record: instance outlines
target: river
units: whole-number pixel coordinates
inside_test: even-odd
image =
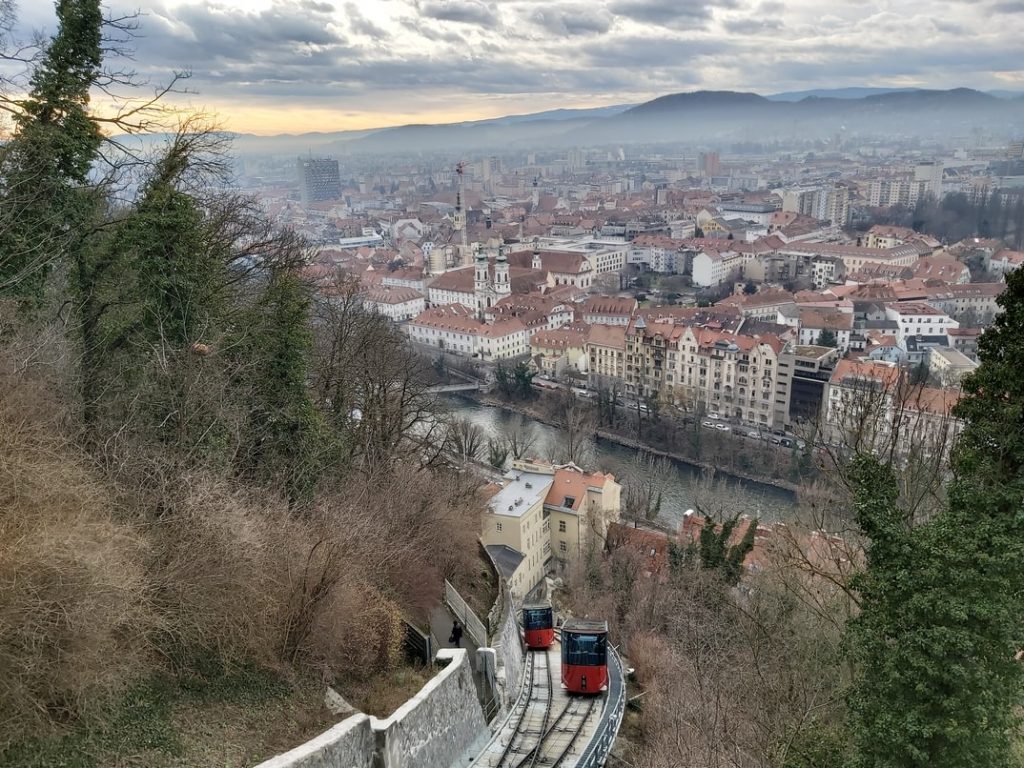
[[[790,517],[796,502],[792,492],[769,485],[739,480],[719,474],[715,481],[709,482],[701,468],[679,461],[672,461],[672,471],[665,482],[659,521],[664,525],[676,527],[687,509],[696,508],[728,514],[737,511],[766,520],[784,520]],[[481,427],[488,437],[500,437],[513,421],[521,419],[536,431],[537,442],[532,453],[541,457],[557,456],[561,439],[558,429],[503,409],[456,396],[445,396],[443,400],[455,414],[466,418]],[[611,473],[621,480],[635,470],[636,450],[603,439],[590,441],[586,452],[589,458],[587,469],[594,468]]]

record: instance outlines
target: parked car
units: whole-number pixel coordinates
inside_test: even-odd
[[[746,433],[749,438],[757,439],[761,439],[761,433],[756,430],[751,430]]]
[[[715,424],[715,428],[721,431],[727,432],[731,431],[731,427],[727,424],[719,423]]]
[[[711,419],[721,419],[722,417],[716,412],[710,412],[706,415]]]
[[[713,429],[717,426],[716,425],[715,423],[711,421],[705,420],[706,421],[702,421],[701,425],[706,428],[710,428]]]

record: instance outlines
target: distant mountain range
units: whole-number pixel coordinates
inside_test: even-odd
[[[837,133],[866,136],[913,136],[931,138],[967,135],[977,127],[1010,135],[1024,128],[1024,95],[1012,92],[985,93],[967,88],[938,90],[867,88],[844,88],[774,94],[769,96],[730,91],[701,91],[668,95],[637,105],[616,105],[591,109],[565,109],[452,124],[402,126],[372,130],[273,136],[236,135],[236,150],[242,153],[291,154],[407,153],[568,147],[631,143],[701,142],[710,145],[792,139],[830,138]]]

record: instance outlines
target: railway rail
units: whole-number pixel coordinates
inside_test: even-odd
[[[569,696],[562,688],[560,682],[560,650],[557,644],[549,650],[529,651],[522,692],[503,725],[483,752],[472,765],[476,768],[575,768],[581,755],[590,750],[590,741],[599,730],[606,703],[605,694],[586,697]]]

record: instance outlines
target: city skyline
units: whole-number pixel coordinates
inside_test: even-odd
[[[359,3],[240,1],[205,3],[144,0],[133,67],[153,83],[165,81],[173,70],[191,70],[190,94],[177,100],[216,114],[227,129],[255,134],[362,129],[410,123],[446,123],[563,108],[578,108],[640,102],[668,93],[706,89],[750,91],[762,94],[827,87],[851,86],[1003,89],[1024,90],[1018,40],[1024,37],[1024,1],[1012,0],[921,2],[917,0],[840,3],[823,16],[817,3],[737,0],[600,0],[596,2],[483,2],[479,0],[383,0]],[[18,32],[52,33],[55,18],[52,6],[18,8]]]

